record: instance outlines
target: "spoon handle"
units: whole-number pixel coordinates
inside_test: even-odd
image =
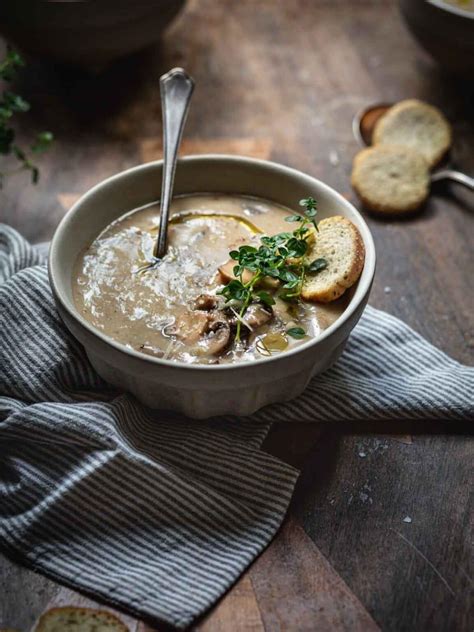
[[[470,190],[474,192],[474,178],[471,177],[461,172],[449,169],[444,169],[432,174],[431,178],[432,182],[437,182],[445,180],[449,180],[455,182],[464,186]]]
[[[163,166],[160,213],[160,221],[157,241],[154,255],[160,260],[167,252],[167,242],[169,211],[172,196],[178,151],[194,87],[194,80],[181,68],[174,68],[160,78],[160,88],[162,109],[163,131],[163,154],[164,162]]]

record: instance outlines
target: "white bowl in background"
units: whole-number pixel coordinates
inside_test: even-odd
[[[399,0],[400,11],[408,27],[414,36],[430,55],[444,68],[450,72],[470,82],[474,80],[474,11],[463,8],[461,1],[458,6],[439,0]]]
[[[33,56],[48,59],[56,62],[76,65],[92,70],[102,68],[114,60],[139,51],[159,40],[163,32],[183,7],[185,0],[143,0],[139,2],[127,0],[114,0],[114,2],[79,2],[75,1],[47,2],[0,2],[0,31],[7,41]]]
[[[129,391],[146,406],[181,412],[190,417],[199,418],[229,414],[241,416],[248,415],[268,404],[290,400],[302,392],[311,378],[329,368],[339,357],[350,333],[358,321],[367,302],[375,272],[375,248],[368,226],[354,206],[332,188],[313,177],[288,167],[271,162],[236,156],[216,155],[202,155],[179,159],[174,190],[175,195],[197,193],[232,193],[260,197],[294,209],[301,198],[312,196],[318,201],[318,220],[333,215],[344,215],[357,226],[364,242],[366,253],[364,268],[346,310],[335,322],[318,337],[280,355],[237,364],[208,365],[190,364],[144,355],[113,340],[92,326],[78,311],[73,301],[72,288],[73,266],[79,254],[88,247],[103,229],[126,212],[160,199],[162,161],[148,163],[120,173],[98,184],[77,201],[59,224],[52,241],[49,256],[49,272],[51,285],[59,313],[67,327],[84,347],[93,367],[109,383]]]

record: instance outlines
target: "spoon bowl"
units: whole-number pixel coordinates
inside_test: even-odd
[[[370,146],[372,143],[372,137],[375,126],[377,122],[387,111],[394,104],[382,103],[363,108],[358,112],[357,112],[353,120],[352,127],[354,136],[361,146]]]

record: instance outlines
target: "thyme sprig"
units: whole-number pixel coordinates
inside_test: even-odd
[[[12,154],[19,162],[19,168],[14,171],[7,172],[0,172],[0,189],[4,176],[20,171],[26,170],[31,172],[32,183],[36,184],[39,178],[39,170],[29,156],[30,152],[36,154],[43,152],[48,148],[54,138],[50,132],[40,132],[27,151],[15,143],[15,131],[11,124],[15,114],[24,113],[30,110],[30,104],[21,96],[5,89],[0,97],[0,154],[7,155]],[[0,79],[8,83],[14,79],[19,69],[25,65],[22,57],[14,50],[8,49],[5,57],[0,63]]]
[[[291,232],[284,232],[271,236],[261,236],[259,247],[244,245],[228,254],[236,263],[233,269],[234,278],[218,292],[226,298],[226,303],[238,304],[239,312],[235,338],[237,342],[241,339],[242,320],[251,303],[262,303],[268,306],[275,304],[273,296],[268,292],[260,288],[265,277],[277,280],[281,286],[277,294],[283,300],[292,302],[299,299],[306,276],[315,274],[327,267],[327,260],[320,258],[308,263],[307,255],[313,231],[318,229],[316,220],[317,210],[317,203],[311,196],[298,203],[305,209],[303,214],[295,214],[285,218],[287,222],[298,223],[298,227]],[[250,280],[244,281],[244,271],[252,272]]]

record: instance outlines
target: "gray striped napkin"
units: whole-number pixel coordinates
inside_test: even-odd
[[[273,537],[283,518],[298,474],[296,470],[259,449],[272,422],[284,420],[308,421],[424,418],[465,419],[473,413],[474,369],[460,365],[433,347],[397,319],[368,307],[337,366],[314,380],[297,403],[268,407],[247,420],[228,418],[203,422],[190,421],[168,413],[147,410],[128,395],[108,388],[92,370],[80,345],[67,332],[55,311],[43,255],[11,229],[0,224],[0,547],[7,553],[55,579],[143,617],[185,628],[218,599]]]

